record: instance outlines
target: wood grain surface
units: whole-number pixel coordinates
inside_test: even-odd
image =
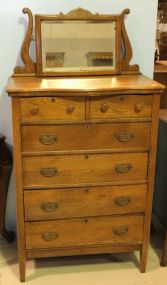
[[[65,184],[78,184],[96,182],[110,182],[136,180],[143,180],[147,179],[147,167],[148,153],[133,153],[127,154],[121,153],[123,154],[99,154],[65,155],[37,157],[23,157],[23,180],[24,186],[32,186],[30,187],[39,186],[43,186],[47,187],[50,183],[52,185]],[[115,168],[120,166],[128,168],[122,173],[118,173]],[[47,168],[51,173],[48,178],[40,172],[46,172]]]
[[[150,123],[144,123],[107,123],[91,124],[93,123],[83,124],[49,125],[42,125],[22,126],[21,130],[22,136],[22,152],[57,151],[70,150],[91,150],[118,149],[116,150],[135,149],[141,148],[145,149],[149,148],[150,134]]]
[[[112,216],[92,218],[83,218],[60,220],[41,222],[26,222],[26,249],[34,249],[60,247],[86,245],[107,244],[111,243],[117,244],[126,243],[133,244],[137,244],[142,242],[143,222],[143,216],[125,216],[120,217],[112,217]]]
[[[151,117],[152,100],[152,96],[149,95],[145,96],[141,95],[127,96],[120,96],[116,95],[118,96],[106,97],[101,98],[99,97],[95,97],[90,99],[90,118],[94,119],[113,118],[127,118],[134,117],[138,118],[143,117]]]
[[[77,217],[94,216],[131,213],[145,212],[145,206],[147,189],[147,185],[125,185],[123,186],[110,186],[96,187],[74,188],[59,189],[47,190],[33,190],[24,192],[25,216],[25,221],[31,221],[44,220]]]
[[[85,94],[91,96],[101,96],[107,92],[112,95],[116,92],[118,94],[152,94],[157,92],[162,93],[165,86],[142,75],[122,75],[118,76],[102,76],[78,77],[70,78],[66,77],[62,78],[51,78],[29,77],[11,77],[8,82],[7,91],[10,96],[21,96],[29,97],[34,96],[42,97],[47,95],[50,96],[63,96],[63,92],[65,96],[78,96],[80,95],[85,96]]]
[[[20,99],[21,119],[21,121],[30,121],[37,122],[41,120],[55,120],[53,119],[60,120],[62,119],[67,120],[80,120],[85,119],[85,99],[83,98],[75,98],[71,97],[65,98],[61,97],[46,97],[44,98],[31,98],[27,99],[25,98]]]

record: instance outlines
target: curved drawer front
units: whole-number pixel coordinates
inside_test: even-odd
[[[98,124],[89,124],[57,125],[53,125],[22,126],[21,130],[22,136],[22,151],[28,152],[39,151],[80,150],[110,149],[117,149],[140,148],[149,148],[150,132],[150,123],[108,123],[104,124],[100,123]]]
[[[77,184],[92,183],[129,181],[143,180],[147,179],[147,169],[148,153],[123,153],[121,154],[111,154],[67,155],[47,156],[23,157],[23,185],[27,186],[32,188],[37,186],[40,187],[52,187],[60,185]]]
[[[30,222],[25,224],[26,230],[26,249],[33,249],[61,247],[89,245],[112,244],[138,244],[142,243],[143,221],[143,216],[135,216],[113,217],[107,217],[87,218],[59,220],[54,221],[42,222]]]
[[[68,218],[75,217],[96,216],[105,215],[120,214],[131,213],[144,212],[145,208],[147,185],[129,185],[127,186],[117,186],[95,187],[58,189],[50,190],[33,190],[24,192],[25,216],[25,221],[31,221]]]
[[[42,97],[38,98],[21,98],[20,100],[21,118],[21,122],[38,122],[46,120],[46,121],[53,120],[81,120],[85,119],[85,99],[83,98],[63,97]]]
[[[150,95],[116,95],[114,96],[108,96],[101,98],[98,97],[94,98],[90,98],[90,118],[95,119],[102,119],[127,118],[138,118],[151,117],[152,100],[152,96]]]

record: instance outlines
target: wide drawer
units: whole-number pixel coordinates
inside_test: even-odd
[[[48,121],[51,120],[81,120],[85,119],[85,98],[63,97],[40,97],[38,98],[21,98],[20,100],[21,118],[21,122],[38,122],[46,120]]]
[[[65,247],[86,245],[105,244],[138,244],[142,243],[143,223],[143,216],[124,216],[116,217],[106,216],[108,217],[86,218],[78,218],[72,219],[60,220],[41,222],[26,222],[25,226],[26,234],[26,248],[29,249],[51,248],[58,247]]]
[[[105,119],[133,118],[138,118],[151,117],[152,101],[152,96],[150,95],[117,95],[113,96],[107,96],[102,98],[98,97],[90,98],[90,118],[95,119]]]
[[[44,125],[22,126],[21,130],[22,138],[22,152],[45,151],[51,151],[74,150],[84,150],[107,149],[116,149],[139,148],[149,148],[150,132],[150,123],[143,123],[112,123],[84,124],[56,125]]]
[[[144,180],[147,178],[147,171],[148,153],[123,153],[121,154],[92,154],[68,155],[46,156],[23,157],[23,182],[24,186],[33,187],[50,187],[58,185],[81,184],[88,183],[111,182],[129,181]]]
[[[147,185],[130,185],[126,186],[118,186],[94,187],[57,189],[51,190],[33,190],[24,192],[25,218],[26,221],[34,221],[41,220],[58,219],[75,217],[96,216],[131,213],[144,212],[146,199]]]

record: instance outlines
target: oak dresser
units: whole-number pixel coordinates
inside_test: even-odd
[[[27,258],[35,258],[102,253],[125,252],[139,250],[141,254],[140,271],[144,273],[146,265],[151,214],[157,139],[159,100],[164,87],[140,74],[103,75],[63,77],[40,77],[28,74],[23,76],[19,74],[17,66],[17,74],[9,79],[7,90],[12,99],[14,140],[14,155],[16,187],[18,236],[20,272],[20,280],[25,282],[25,263]],[[27,68],[31,74],[32,65]]]

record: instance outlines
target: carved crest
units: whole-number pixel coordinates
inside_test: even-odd
[[[80,17],[86,17],[93,16],[93,14],[91,12],[80,7],[79,8],[72,10],[66,15],[72,17],[77,17],[75,16]]]

